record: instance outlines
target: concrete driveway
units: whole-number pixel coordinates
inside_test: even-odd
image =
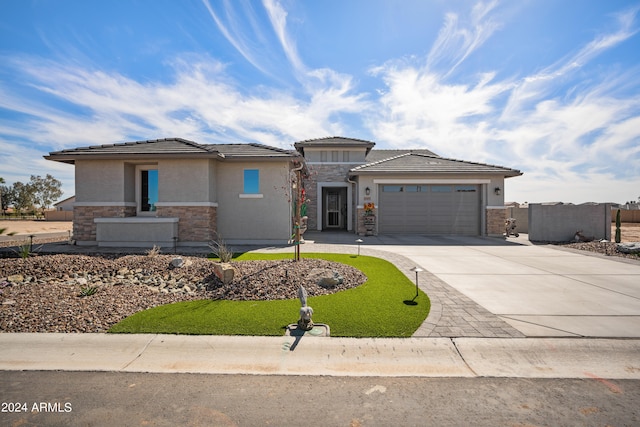
[[[525,335],[532,337],[640,337],[640,262],[571,251],[550,245],[532,245],[524,234],[517,239],[504,240],[493,238],[434,236],[387,236],[363,237],[363,246],[404,256],[502,319]],[[327,240],[337,238],[314,232],[309,237],[317,243],[353,243],[357,237],[350,235],[341,242]]]
[[[592,256],[551,246],[535,246],[524,243],[515,244],[494,239],[470,238],[434,238],[424,237],[418,245],[393,245],[393,251],[410,259],[528,336],[640,337],[640,262],[631,262],[611,257]],[[392,249],[385,245],[377,249]],[[450,239],[449,245],[442,241]]]

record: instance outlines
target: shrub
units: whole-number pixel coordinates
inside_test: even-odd
[[[233,258],[234,252],[229,248],[228,248],[224,240],[218,235],[218,237],[216,240],[212,240],[209,244],[209,247],[212,251],[215,256],[220,259],[220,261],[225,263],[230,262]]]

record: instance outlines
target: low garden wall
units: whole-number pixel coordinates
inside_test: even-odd
[[[572,241],[577,231],[581,231],[584,236],[596,240],[611,240],[611,203],[599,204],[570,205],[558,204],[549,205],[541,204],[529,204],[528,224],[530,241],[552,242],[565,242]]]

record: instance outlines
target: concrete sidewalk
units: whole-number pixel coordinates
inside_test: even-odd
[[[620,379],[640,379],[640,340],[539,339],[455,338],[366,339],[301,337],[181,336],[172,335],[42,334],[17,334],[0,334],[0,370],[40,370],[175,373],[280,375],[455,377],[563,378]]]

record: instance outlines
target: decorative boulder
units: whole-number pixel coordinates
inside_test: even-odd
[[[221,280],[224,285],[226,285],[232,282],[236,273],[236,270],[234,266],[228,263],[214,263],[214,274]]]
[[[623,253],[630,254],[640,254],[640,242],[633,242],[631,243],[621,243],[617,244],[617,247],[618,251]]]
[[[193,263],[189,260],[184,261],[181,257],[177,257],[172,259],[169,266],[170,269],[185,267],[186,267],[192,264]]]
[[[7,280],[10,282],[15,283],[23,282],[24,280],[24,276],[21,274],[16,274],[8,276]]]
[[[322,269],[318,268],[310,271],[307,277],[308,280],[311,281],[324,288],[332,288],[339,285],[343,283],[343,277],[338,273],[332,270],[328,269]]]
[[[175,258],[174,257],[170,263],[170,268],[179,268],[183,266],[184,265],[184,261],[182,258],[178,257]]]

